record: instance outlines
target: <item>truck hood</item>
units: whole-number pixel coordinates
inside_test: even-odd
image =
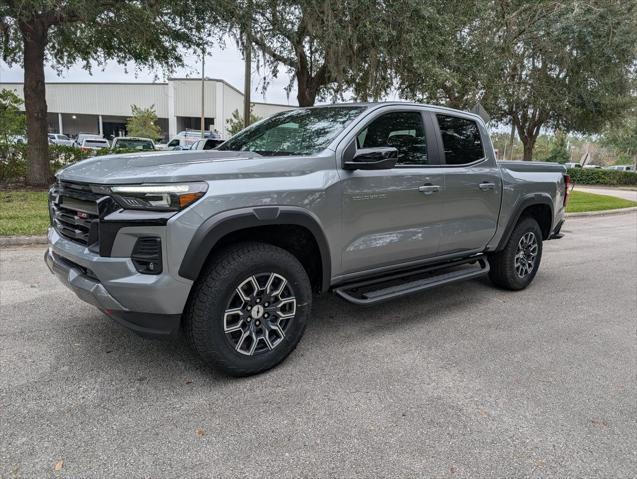
[[[92,158],[71,165],[58,172],[56,176],[59,180],[98,184],[154,183],[225,179],[226,178],[266,176],[270,173],[274,175],[285,171],[287,175],[296,174],[303,174],[311,162],[305,161],[307,157],[264,157],[252,152],[220,151],[200,151],[162,152],[109,155]]]

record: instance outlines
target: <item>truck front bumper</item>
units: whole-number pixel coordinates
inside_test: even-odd
[[[171,335],[178,331],[181,317],[192,283],[186,280],[177,279],[166,272],[159,275],[140,274],[135,269],[130,258],[118,257],[103,257],[91,252],[85,247],[60,236],[55,229],[49,228],[49,247],[44,256],[45,262],[53,274],[82,300],[96,307],[116,321],[137,333],[144,336],[158,337]]]

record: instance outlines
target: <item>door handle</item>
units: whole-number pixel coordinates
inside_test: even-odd
[[[487,182],[483,182],[479,184],[479,188],[483,191],[494,190],[495,188],[495,183]]]
[[[440,186],[438,185],[427,184],[419,187],[418,186],[418,191],[424,193],[425,195],[429,195],[440,190]]]

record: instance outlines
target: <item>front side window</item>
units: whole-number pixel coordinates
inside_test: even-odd
[[[425,131],[422,114],[416,111],[411,112],[394,112],[383,115],[375,119],[357,135],[357,148],[395,147],[398,151],[398,158],[397,165],[425,165],[429,164]]]
[[[484,158],[484,153],[479,128],[475,121],[463,118],[445,115],[436,115],[441,133],[445,156],[446,163],[454,165],[469,164]]]
[[[250,151],[266,156],[295,155],[310,155],[315,154],[325,149],[336,136],[355,118],[363,111],[366,107],[350,106],[340,106],[336,107],[301,108],[277,114],[242,131],[224,143],[218,150],[245,151]]]

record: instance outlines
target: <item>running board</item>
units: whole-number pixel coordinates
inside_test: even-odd
[[[343,285],[334,289],[335,293],[349,302],[360,305],[369,305],[456,282],[473,279],[487,274],[490,269],[489,263],[484,255],[448,263],[367,280]]]

